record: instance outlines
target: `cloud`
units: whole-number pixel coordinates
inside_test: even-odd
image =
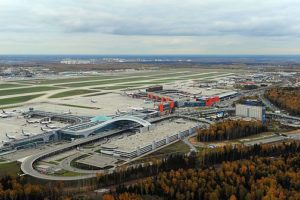
[[[289,35],[300,36],[300,18],[298,10],[300,3],[294,0],[280,1],[265,1],[251,0],[240,1],[234,0],[221,1],[219,0],[208,0],[204,1],[190,0],[183,1],[173,0],[156,0],[152,1],[126,0],[120,2],[115,0],[109,1],[97,1],[93,0],[81,1],[77,0],[73,1],[69,0],[62,1],[52,0],[28,1],[8,0],[16,3],[5,3],[0,10],[0,18],[8,18],[0,21],[0,25],[2,31],[27,31],[31,29],[34,31],[52,31],[72,33],[84,33],[95,32],[108,34],[125,35],[147,35],[170,36],[195,36],[224,35],[233,34],[251,36],[284,36]]]
[[[45,51],[41,48],[48,45],[55,52],[55,43],[60,46],[66,45],[65,52],[68,48],[73,51],[74,45],[71,43],[78,43],[77,47],[86,50],[93,48],[92,52],[97,52],[97,46],[104,47],[99,52],[105,51],[118,52],[119,48],[125,51],[149,51],[165,52],[174,50],[176,45],[176,51],[197,52],[197,46],[200,52],[216,52],[218,48],[225,51],[231,43],[239,53],[247,45],[253,46],[253,50],[265,40],[267,45],[274,46],[284,43],[293,46],[299,44],[300,28],[300,1],[296,0],[205,0],[121,0],[34,0],[0,0],[0,45],[13,46],[18,45],[17,41],[24,41],[26,44],[37,40],[42,43],[31,45],[31,49]],[[293,51],[298,50],[295,46]],[[140,46],[134,42],[141,44]]]

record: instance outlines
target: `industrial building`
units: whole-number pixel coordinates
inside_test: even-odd
[[[265,113],[266,113],[265,107],[263,105],[260,101],[254,100],[247,100],[240,103],[236,104],[236,116],[246,117],[253,118],[260,120],[264,122],[266,119]]]

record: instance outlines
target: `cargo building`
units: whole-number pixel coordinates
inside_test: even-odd
[[[263,122],[265,122],[266,117],[265,116],[265,108],[261,102],[257,101],[244,101],[244,102],[236,104],[236,116],[254,118],[260,120]]]

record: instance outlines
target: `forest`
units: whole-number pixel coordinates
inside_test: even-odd
[[[265,97],[270,100],[273,104],[279,107],[279,108],[287,110],[289,112],[294,115],[300,115],[300,89],[299,87],[295,88],[290,88],[284,87],[286,88],[273,88],[265,92]]]
[[[172,170],[168,172],[162,172],[152,178],[148,178],[136,184],[126,187],[121,186],[117,188],[117,193],[121,194],[125,192],[134,193],[140,195],[156,195],[165,199],[192,200],[197,199],[210,200],[227,199],[234,200],[238,199],[245,200],[270,200],[275,199],[282,200],[287,199],[292,200],[296,200],[300,199],[300,152],[290,154],[287,156],[281,156],[276,158],[268,157],[255,157],[238,161],[225,162],[218,166],[197,169],[193,168],[186,169]]]
[[[118,196],[124,193],[128,196],[133,195],[137,199],[143,199],[144,195],[159,197],[163,199],[181,199],[183,200],[204,199],[212,200],[217,199],[228,199],[233,200],[237,199],[254,200],[283,199],[295,200],[300,198],[300,142],[291,142],[289,143],[257,145],[249,147],[236,146],[236,147],[227,146],[205,151],[194,156],[193,163],[186,159],[185,163],[182,168],[160,171],[157,175],[143,179],[134,184],[128,186],[120,185],[116,188],[116,193],[106,195],[112,199],[118,199]]]
[[[198,141],[205,142],[207,142],[229,140],[245,137],[263,132],[267,130],[267,129],[263,124],[261,121],[253,120],[249,121],[241,120],[224,120],[226,121],[218,122],[210,126],[206,129],[198,129],[197,132],[197,137]]]
[[[188,155],[172,155],[162,160],[158,160],[151,164],[147,164],[121,169],[111,174],[99,174],[95,180],[90,182],[94,188],[101,188],[111,186],[117,186],[121,183],[143,181],[136,185],[133,185],[127,189],[122,185],[118,187],[118,193],[112,195],[108,194],[104,197],[107,199],[118,199],[122,200],[131,199],[141,199],[140,195],[146,194],[146,190],[142,190],[136,191],[139,186],[143,187],[144,182],[153,178],[155,184],[150,186],[149,195],[157,195],[166,198],[173,199],[174,196],[167,196],[170,194],[161,193],[160,184],[155,180],[159,181],[162,174],[169,174],[173,171],[183,173],[189,170],[193,170],[193,173],[198,174],[203,170],[216,174],[220,172],[214,170],[219,169],[223,162],[232,162],[243,159],[253,162],[257,167],[264,177],[269,178],[268,173],[264,172],[264,168],[260,168],[259,162],[263,157],[271,159],[272,162],[278,160],[274,158],[282,155],[283,163],[280,169],[283,174],[288,177],[282,180],[293,187],[290,191],[279,184],[275,185],[285,196],[299,192],[300,185],[299,180],[295,184],[293,177],[295,172],[299,178],[299,163],[300,142],[285,142],[287,143],[274,144],[256,145],[247,147],[243,146],[227,146],[219,148],[204,150],[198,153],[192,153]],[[64,184],[60,182],[41,184],[36,184],[32,183],[23,177],[8,176],[0,177],[0,199],[13,200],[37,200],[42,199],[65,200],[70,199],[75,193],[66,193]],[[190,190],[186,191],[195,197],[200,197],[211,199],[224,197],[224,191],[220,191],[215,188],[217,183],[211,178],[212,182],[206,183],[213,188],[213,192],[207,189],[208,193],[194,193],[192,194]],[[174,194],[186,199],[187,193],[180,189],[180,185],[174,185]],[[261,179],[254,179],[253,174],[249,174],[251,182],[256,186]],[[234,192],[230,192],[230,196],[234,194],[233,198],[238,198],[239,189],[235,188]],[[246,188],[248,196],[251,196],[254,190],[248,185]],[[233,179],[228,182],[224,180],[224,184],[235,183],[236,179]],[[265,190],[261,193],[265,195],[269,190]],[[290,168],[284,164],[284,162],[290,164]],[[272,175],[276,176],[281,174],[274,174]],[[243,177],[237,179],[240,181]],[[179,190],[181,194],[177,194]],[[270,167],[270,170],[275,169]],[[275,179],[277,181],[282,179]],[[290,155],[296,155],[293,157]],[[270,171],[270,173],[276,172]]]
[[[19,177],[9,175],[2,177],[0,177],[0,199],[11,200],[38,200],[45,199],[62,200],[66,200],[70,199],[64,194],[64,185],[62,182],[58,182],[54,184],[45,184],[47,185],[39,184],[32,184],[22,177],[17,176]]]
[[[147,177],[154,176],[162,172],[171,171],[169,170],[187,169],[191,168],[196,169],[205,167],[209,167],[220,164],[223,162],[232,161],[243,159],[249,159],[255,156],[266,157],[287,156],[292,153],[300,153],[300,142],[287,142],[289,143],[270,144],[256,145],[247,147],[243,146],[226,146],[218,148],[205,150],[198,153],[192,153],[188,155],[172,155],[162,160],[158,160],[156,163],[140,165],[140,166],[130,168],[126,168],[126,170],[120,170],[108,175],[99,175],[97,180],[98,184],[97,187],[106,187],[112,185],[117,185],[129,181],[140,179]]]

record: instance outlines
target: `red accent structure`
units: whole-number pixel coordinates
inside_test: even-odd
[[[164,111],[164,106],[165,105],[161,104],[159,106],[159,111],[162,112]]]
[[[151,99],[153,99],[153,95],[150,93],[148,93],[148,97]]]
[[[172,110],[175,106],[175,105],[174,101],[171,101],[170,104],[170,109]]]
[[[220,101],[220,99],[217,95],[216,97],[213,97],[206,99],[206,106],[211,106],[215,103]]]

